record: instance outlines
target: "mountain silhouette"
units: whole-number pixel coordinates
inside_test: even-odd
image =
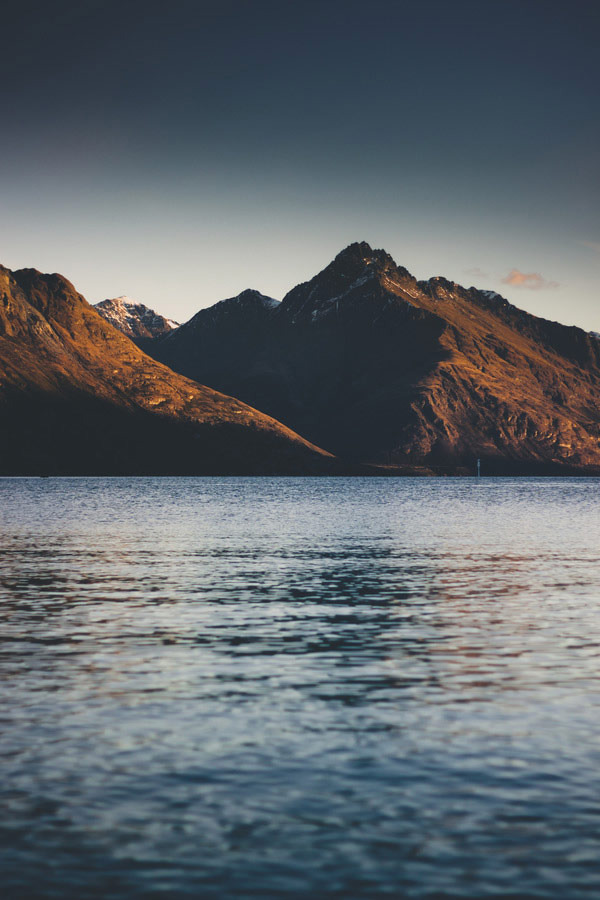
[[[524,313],[495,292],[466,288],[441,277],[418,281],[383,250],[374,250],[365,242],[350,245],[313,279],[292,289],[280,303],[250,291],[202,310],[188,322],[152,343],[152,354],[178,372],[237,397],[281,421],[321,447],[348,459],[390,465],[472,466],[481,457],[485,472],[556,472],[581,471],[600,466],[600,339],[578,328],[565,326]]]

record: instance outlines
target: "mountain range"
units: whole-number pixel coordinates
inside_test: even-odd
[[[524,313],[495,292],[463,287],[440,276],[419,282],[385,252],[356,242],[345,249],[313,279],[292,289],[280,303],[252,290],[198,312],[191,320],[153,342],[148,352],[175,370],[262,409],[328,451],[348,459],[386,465],[473,466],[478,457],[487,472],[567,471],[600,466],[600,340],[592,334]]]
[[[485,473],[600,473],[600,339],[594,334],[526,314],[495,292],[463,287],[440,276],[419,282],[385,252],[363,242],[350,245],[311,280],[292,289],[280,302],[252,289],[202,310],[182,326],[123,296],[91,307],[65,278],[29,270],[0,269],[0,472],[245,473],[343,473],[472,472],[479,457]]]
[[[235,399],[182,377],[143,353],[130,339],[103,319],[62,275],[45,275],[31,268],[13,272],[0,266],[0,474],[141,474],[314,472],[329,471],[331,457],[272,418]]]

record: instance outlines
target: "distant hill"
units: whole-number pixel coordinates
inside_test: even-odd
[[[107,299],[95,304],[95,308],[103,318],[126,335],[142,348],[146,347],[149,341],[166,334],[177,328],[179,323],[164,317],[143,304],[125,296],[112,299]]]
[[[320,274],[290,291],[280,304],[252,291],[202,310],[188,322],[153,342],[152,354],[178,372],[237,397],[275,417],[320,446],[347,458],[386,464],[419,464],[473,467],[476,457],[482,457],[484,472],[590,471],[600,465],[600,341],[593,335],[524,313],[495,292],[463,287],[441,277],[419,282],[382,250],[374,250],[366,243],[355,243],[344,250]]]
[[[173,473],[271,473],[320,472],[329,469],[331,457],[270,417],[230,397],[176,374],[146,355],[91,307],[64,276],[25,269],[13,272],[0,266],[0,474]]]

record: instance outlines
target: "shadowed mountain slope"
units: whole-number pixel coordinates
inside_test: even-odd
[[[242,301],[243,295],[200,312],[191,320],[155,342],[151,352],[174,369],[258,407],[334,453],[358,460],[392,464],[471,465],[480,456],[490,471],[571,471],[600,466],[600,341],[584,331],[534,317],[514,307],[496,293],[465,288],[439,277],[421,283],[383,251],[358,242],[345,249],[317,277],[292,289],[280,304]]]
[[[61,275],[44,275],[31,268],[14,272],[0,266],[0,474],[15,473],[245,473],[321,471],[331,463],[330,457],[273,419],[239,401],[176,374],[149,357],[95,311]]]

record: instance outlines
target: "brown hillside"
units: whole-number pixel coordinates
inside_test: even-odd
[[[239,401],[176,374],[149,357],[101,317],[65,278],[28,269],[12,272],[0,266],[0,473],[59,472],[69,473],[270,472],[320,471],[327,463],[328,455],[267,415],[261,413]]]

